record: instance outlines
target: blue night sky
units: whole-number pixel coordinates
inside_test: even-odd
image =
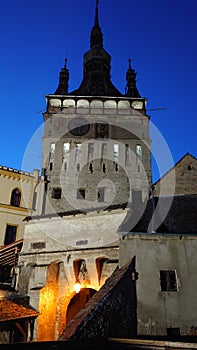
[[[1,40],[0,71],[1,81],[1,134],[0,143],[1,149],[0,164],[18,169],[30,171],[34,168],[41,168],[41,141],[42,133],[39,128],[43,123],[42,112],[45,108],[45,94],[54,93],[57,87],[59,72],[64,63],[64,58],[68,57],[68,67],[70,72],[69,91],[76,89],[82,80],[83,55],[89,48],[89,39],[94,17],[95,0],[9,0],[1,2],[0,26]],[[126,83],[125,77],[128,66],[128,58],[131,57],[132,67],[137,71],[137,85],[142,97],[148,97],[147,109],[159,109],[146,112],[151,116],[151,120],[160,131],[167,143],[175,163],[187,152],[197,157],[196,141],[197,119],[196,105],[197,99],[197,23],[196,19],[197,7],[197,0],[100,0],[99,9],[99,18],[104,38],[104,48],[112,55],[111,67],[111,79],[115,86],[123,93]],[[24,154],[34,133],[37,135],[37,143],[33,153],[29,158],[29,163],[23,162]],[[165,164],[165,156],[161,155],[164,171],[168,171],[168,164]],[[154,163],[154,180],[158,179],[158,172]]]

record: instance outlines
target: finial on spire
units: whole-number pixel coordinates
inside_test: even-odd
[[[99,27],[98,10],[98,8],[99,0],[96,0],[95,16],[94,26],[97,27]]]
[[[98,7],[99,1],[100,0],[96,0],[95,16],[94,21],[94,25],[92,29],[91,34],[90,40],[91,48],[95,47],[99,48],[98,47],[102,48],[103,46],[103,37],[101,29],[99,25]]]
[[[128,61],[129,69],[131,69],[131,58],[129,57]]]
[[[67,64],[68,60],[69,59],[65,58],[64,63],[64,68],[66,69],[67,68]]]

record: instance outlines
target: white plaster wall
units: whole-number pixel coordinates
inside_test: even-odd
[[[146,335],[166,335],[166,328],[179,327],[182,335],[188,335],[192,326],[196,326],[196,299],[197,281],[196,277],[197,261],[196,251],[197,247],[197,236],[165,236],[150,234],[151,235],[137,234],[128,234],[125,239],[120,241],[120,267],[135,255],[136,257],[136,269],[139,274],[139,278],[136,283],[137,289],[137,304],[138,326],[138,333]],[[178,292],[161,292],[160,283],[160,270],[176,270],[178,281]]]
[[[127,210],[118,209],[111,212],[105,211],[98,213],[87,213],[86,215],[82,214],[74,216],[65,216],[62,218],[58,216],[50,218],[42,218],[29,222],[26,227],[24,237],[23,252],[36,252],[36,250],[32,248],[32,244],[36,242],[45,242],[46,246],[42,250],[42,252],[47,251],[56,251],[62,250],[68,247],[77,248],[101,247],[104,246],[109,245],[115,242],[119,239],[117,232],[118,228],[123,221],[127,213]]]

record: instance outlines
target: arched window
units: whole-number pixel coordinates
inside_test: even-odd
[[[20,207],[21,196],[21,192],[20,190],[16,188],[16,190],[15,188],[12,192],[10,204],[13,206],[18,207]]]

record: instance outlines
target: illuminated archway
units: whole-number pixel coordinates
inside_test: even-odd
[[[82,288],[79,293],[76,293],[71,299],[67,309],[66,318],[66,324],[68,324],[71,319],[80,311],[94,294],[95,294],[96,290],[91,288]]]
[[[40,314],[38,318],[38,333],[37,331],[39,341],[48,341],[56,339],[56,327],[57,319],[56,321],[57,313],[58,298],[59,282],[59,277],[60,269],[62,262],[58,260],[52,262],[47,268],[46,285],[40,290],[39,307]]]

